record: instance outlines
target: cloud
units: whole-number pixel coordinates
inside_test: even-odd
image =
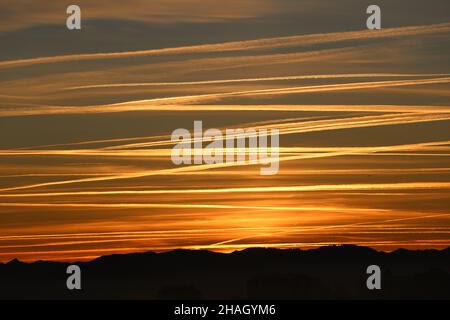
[[[383,29],[376,32],[369,30],[327,33],[268,38],[252,40],[227,42],[215,44],[208,44],[168,48],[120,52],[80,54],[53,56],[5,61],[0,61],[0,68],[28,65],[46,63],[55,63],[60,62],[118,58],[144,56],[173,55],[183,54],[202,53],[260,50],[274,49],[313,45],[353,40],[380,39],[407,36],[413,36],[440,33],[446,33],[450,32],[450,23],[444,23],[440,24],[426,25]]]
[[[122,1],[100,0],[93,1],[85,0],[79,0],[75,3],[81,8],[82,18],[88,20],[102,19],[129,20],[141,22],[155,23],[211,22],[230,21],[258,17],[277,12],[279,8],[276,0],[234,0],[220,1],[198,0],[128,0],[126,4]],[[64,27],[67,16],[66,9],[73,2],[46,0],[26,0],[22,1],[12,0],[1,0],[0,5],[0,31],[11,31],[40,25],[53,24],[60,24]]]

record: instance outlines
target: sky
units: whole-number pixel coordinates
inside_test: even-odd
[[[183,248],[229,252],[252,247],[307,248],[338,244],[366,245],[380,250],[444,248],[450,246],[450,4],[449,0],[377,1],[382,11],[382,30],[366,29],[366,9],[372,1],[278,0],[174,0],[80,1],[83,29],[70,31],[66,27],[68,1],[26,1],[0,0],[0,263],[16,258],[26,261],[44,260],[67,261],[89,260],[102,255]],[[280,133],[280,167],[277,175],[260,176],[260,166],[249,163],[229,166],[223,164],[175,166],[171,160],[171,132],[182,127],[192,132],[195,120],[202,120],[204,128],[235,128],[278,129]]]

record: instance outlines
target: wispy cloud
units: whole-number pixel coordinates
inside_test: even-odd
[[[440,33],[446,33],[450,32],[450,23],[432,25],[390,28],[384,29],[374,33],[369,30],[341,32],[283,37],[279,37],[262,39],[221,43],[158,49],[143,50],[124,52],[81,54],[55,56],[3,61],[0,62],[0,68],[33,65],[31,64],[53,63],[73,61],[119,58],[142,56],[174,55],[200,53],[206,53],[236,51],[245,51],[274,49],[304,46],[352,40],[361,40],[413,36]]]

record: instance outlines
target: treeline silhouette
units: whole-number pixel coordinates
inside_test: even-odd
[[[75,263],[82,269],[82,290],[68,290],[66,286],[66,269],[69,263],[39,261],[32,263],[24,263],[16,260],[0,265],[0,299],[450,299],[450,249],[413,251],[401,249],[389,253],[381,252],[365,247],[344,245],[324,247],[310,250],[288,249],[248,249],[227,254],[198,250],[177,250],[161,253],[152,252],[105,256],[88,262]],[[368,290],[366,284],[367,277],[366,268],[374,264],[380,266],[382,271],[381,290]]]

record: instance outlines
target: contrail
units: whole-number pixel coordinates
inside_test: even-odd
[[[270,121],[268,125],[250,126],[244,126],[245,129],[253,129],[257,130],[275,128],[279,129],[280,134],[294,134],[323,131],[387,125],[398,124],[416,123],[434,121],[446,120],[450,117],[446,114],[442,115],[436,114],[418,115],[413,113],[409,114],[402,114],[356,117],[337,119],[293,122],[283,123],[285,122]],[[31,148],[21,148],[9,150],[0,150],[0,155],[82,155],[93,156],[97,155],[112,156],[161,156],[166,155],[171,149],[146,149],[142,150],[137,148],[152,147],[169,145],[173,145],[182,141],[171,141],[170,135],[158,136],[166,140],[134,143],[118,145],[93,149],[55,150],[49,150],[41,149],[48,146],[37,146],[34,150]],[[241,138],[245,138],[245,135],[234,134],[215,140],[221,140]],[[279,150],[290,151],[297,151],[308,152],[314,149],[288,148]],[[191,138],[183,141],[191,143],[204,140]],[[69,144],[51,145],[50,146],[66,146],[84,144],[80,143]],[[116,139],[108,140],[115,143],[120,141]],[[135,149],[130,152],[123,149]],[[150,138],[144,138],[146,141]]]
[[[115,176],[106,176],[69,180],[55,181],[15,187],[12,187],[0,189],[0,192],[28,189],[49,186],[92,182],[117,180],[138,178],[161,175],[169,175],[174,173],[187,172],[193,172],[212,169],[229,167],[255,165],[259,163],[256,161],[237,161],[237,162],[214,164],[193,165],[185,167],[170,168],[168,169],[152,170],[142,171],[134,173],[128,173]],[[279,162],[305,159],[309,159],[340,156],[352,154],[352,155],[359,154],[356,152],[339,151],[341,152],[333,152],[317,154],[305,155],[285,156],[278,159]],[[384,149],[378,148],[372,152],[389,151],[396,151],[413,146],[411,145],[404,145],[384,147]],[[433,142],[427,143],[412,144],[418,146],[424,146],[442,143],[448,144],[448,142]],[[361,153],[363,154],[367,154],[367,150]]]
[[[211,204],[175,204],[153,203],[0,203],[0,207],[56,207],[79,208],[130,208],[134,209],[145,208],[170,208],[193,209],[243,209],[277,211],[305,211],[310,212],[315,211],[338,212],[353,212],[357,213],[378,212],[388,212],[391,210],[383,209],[359,208],[331,207],[322,207],[306,206],[302,207],[292,206],[254,206]]]
[[[383,126],[387,125],[430,122],[446,120],[450,120],[450,116],[446,114],[441,115],[437,114],[410,114],[406,113],[404,114],[384,115],[357,117],[339,119],[297,122],[266,126],[262,126],[250,127],[255,130],[264,129],[277,128],[280,135],[296,134],[355,128]],[[161,146],[172,145],[182,142],[191,143],[204,140],[192,138],[181,141],[172,141],[168,135],[165,140],[126,144],[107,147],[102,148],[102,150],[110,150]],[[233,138],[245,137],[245,135],[239,135],[235,134],[227,137],[216,138],[217,141]]]
[[[339,84],[320,85],[308,86],[301,86],[272,89],[266,89],[243,91],[239,91],[224,93],[217,93],[198,95],[171,97],[160,98],[132,101],[118,103],[107,105],[111,107],[119,107],[124,106],[126,111],[130,111],[130,109],[126,109],[135,105],[142,105],[154,103],[159,104],[167,102],[170,103],[175,102],[190,103],[214,101],[229,97],[261,96],[268,95],[281,95],[290,94],[309,93],[328,92],[379,88],[388,87],[407,86],[433,84],[450,83],[450,77],[441,77],[437,78],[414,80],[394,81],[362,82]]]
[[[328,112],[365,112],[388,113],[416,113],[420,114],[445,113],[450,113],[450,106],[433,106],[419,105],[415,106],[407,105],[188,105],[184,106],[165,106],[159,110],[170,111],[237,111],[272,111],[295,112],[301,111]],[[101,144],[106,143],[138,141],[151,141],[159,139],[168,139],[170,135],[157,135],[150,136],[123,138],[92,140],[72,142],[67,143],[51,144],[33,146],[16,148],[13,150],[22,150],[39,149],[53,147],[61,147],[83,145]],[[111,148],[111,149],[123,147],[128,145],[118,145],[120,146],[105,147],[105,149]]]
[[[312,231],[317,231],[321,230],[341,228],[357,226],[368,226],[376,224],[384,223],[397,222],[411,220],[426,219],[430,218],[445,217],[450,216],[450,212],[446,214],[425,215],[417,217],[400,218],[378,221],[364,222],[326,226],[314,227],[309,228],[307,227],[303,230]],[[291,233],[296,231],[288,230],[282,230],[282,231],[260,234],[254,235],[233,239],[231,239],[212,244],[201,247],[204,248],[210,248],[226,244],[237,241],[253,238],[264,236],[268,236],[276,234],[286,234]]]
[[[75,114],[108,113],[120,112],[161,110],[172,111],[179,111],[185,108],[178,104],[194,104],[221,100],[225,98],[244,97],[250,96],[254,97],[310,93],[315,93],[345,91],[405,86],[409,86],[450,83],[450,77],[441,77],[437,78],[432,78],[416,80],[392,81],[375,81],[309,86],[301,86],[272,89],[266,89],[220,93],[158,98],[123,102],[106,105],[89,106],[81,107],[65,107],[57,106],[53,107],[31,108],[2,108],[0,115],[4,117],[13,116],[40,115],[63,114]]]
[[[386,38],[450,32],[450,23],[436,24],[382,29],[376,32],[371,32],[370,30],[354,31],[304,35],[270,38],[242,41],[238,41],[214,44],[209,44],[179,47],[158,49],[107,53],[79,54],[11,60],[0,62],[0,68],[22,66],[37,64],[100,59],[105,59],[142,56],[208,53],[235,51],[244,51],[292,47],[299,46],[306,46],[314,44],[339,42],[341,41]]]
[[[44,197],[67,196],[83,196],[116,195],[140,195],[163,194],[205,194],[228,193],[243,193],[302,192],[364,190],[417,190],[440,189],[446,189],[450,188],[450,182],[409,182],[405,183],[384,183],[362,184],[344,184],[322,185],[281,186],[250,187],[195,189],[175,189],[153,190],[128,190],[106,191],[90,191],[68,192],[39,193],[19,194],[2,194],[0,197],[14,198],[21,197]],[[25,203],[21,204],[17,203],[1,203],[0,206],[41,206],[45,206],[47,204]],[[99,204],[99,206],[107,206],[111,205],[122,206],[126,206],[126,204]],[[176,207],[180,205],[170,205],[172,204],[162,205],[164,204],[153,205],[158,206]],[[144,207],[149,206],[154,206],[151,204],[135,204],[136,208],[141,205]],[[58,204],[56,203],[50,205],[65,205],[65,203]],[[233,208],[228,206],[223,206],[220,208]],[[79,204],[70,204],[70,206],[75,206]],[[263,207],[253,207],[260,209]]]
[[[367,74],[334,74],[312,75],[286,76],[275,77],[257,78],[232,79],[216,80],[181,82],[156,82],[134,83],[126,83],[104,84],[95,85],[77,86],[65,88],[64,90],[77,90],[84,89],[107,88],[134,87],[170,86],[204,85],[213,84],[243,83],[248,82],[261,82],[284,81],[296,80],[319,79],[330,79],[353,78],[366,78],[389,77],[438,77],[449,76],[450,74],[406,74],[384,73],[369,73]]]

